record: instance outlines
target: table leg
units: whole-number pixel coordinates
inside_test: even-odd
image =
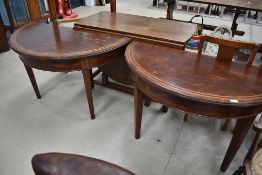
[[[36,95],[38,99],[41,99],[41,97],[38,87],[34,74],[33,70],[32,69],[32,68],[24,64],[26,70],[32,85]]]
[[[92,89],[92,85],[91,78],[92,80],[91,76],[93,75],[90,74],[90,70],[88,69],[83,69],[82,71],[85,87],[87,98],[89,106],[90,113],[91,117],[91,119],[95,119],[94,108],[93,104]]]
[[[230,120],[231,119],[225,119],[223,124],[222,125],[221,129],[222,131],[226,131],[228,127]]]
[[[94,79],[92,69],[93,68],[89,69],[91,80],[91,86],[93,90],[94,87]]]
[[[168,3],[167,14],[167,19],[172,20],[173,18],[173,12],[175,7],[175,3]]]
[[[164,105],[162,105],[161,110],[162,112],[167,113],[168,111],[168,107]]]
[[[189,118],[189,114],[187,113],[185,113],[184,116],[184,122],[187,122]]]
[[[233,20],[231,28],[232,32],[232,36],[234,37],[235,33],[237,30],[238,25],[237,22],[238,16],[239,18],[240,10],[239,9],[235,9],[237,10],[235,11]]]
[[[237,120],[237,122],[235,126],[234,133],[227,151],[221,166],[220,169],[223,172],[225,172],[229,166],[238,150],[246,136],[256,117],[257,116],[251,116],[253,117],[242,118]]]
[[[141,128],[142,119],[143,105],[143,94],[139,88],[138,88],[136,84],[134,84],[134,106],[135,112],[134,110],[135,114],[135,138],[138,139],[140,138]]]

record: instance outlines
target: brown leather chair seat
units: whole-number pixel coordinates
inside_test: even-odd
[[[44,154],[39,154],[35,155],[32,159],[32,163],[33,169],[36,175],[135,175],[135,174],[125,169],[113,164],[97,159],[78,155],[58,153],[48,153]]]

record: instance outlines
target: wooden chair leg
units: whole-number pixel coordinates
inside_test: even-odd
[[[91,76],[90,71],[89,69],[83,69],[82,71],[85,87],[88,103],[91,117],[91,119],[95,119],[94,108],[93,104],[92,89],[92,85],[91,78],[92,74]]]
[[[32,68],[24,64],[26,70],[32,85],[36,95],[38,99],[41,99],[41,97],[38,87],[34,74]]]
[[[162,105],[161,110],[162,112],[167,113],[168,111],[168,107],[164,105]]]
[[[244,167],[242,166],[240,166],[239,169],[234,172],[233,175],[242,175],[244,172]]]
[[[151,102],[150,98],[145,96],[144,99],[144,106],[149,107],[151,103]]]
[[[102,73],[102,83],[103,85],[107,85],[109,81],[108,78],[108,76],[106,74]]]
[[[184,115],[184,120],[185,122],[188,121],[189,117],[189,115],[190,114],[186,113]]]
[[[227,119],[225,120],[224,121],[224,122],[221,128],[222,131],[226,131],[228,127],[230,120],[231,119]]]

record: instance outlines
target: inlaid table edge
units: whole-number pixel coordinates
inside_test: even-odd
[[[144,81],[145,81],[158,88],[160,88],[172,94],[179,96],[183,98],[202,102],[207,103],[217,104],[241,107],[249,107],[254,106],[261,105],[262,99],[262,93],[261,95],[253,96],[245,96],[241,97],[237,96],[232,97],[230,96],[223,96],[208,94],[199,93],[195,91],[189,91],[178,87],[176,88],[166,88],[168,84],[159,79],[156,79],[145,72],[138,69],[136,69],[140,66],[138,64],[134,64],[135,62],[131,53],[134,46],[140,42],[137,41],[132,41],[127,47],[125,53],[125,59],[129,68],[140,78]],[[203,99],[199,98],[203,96],[211,98],[213,98],[213,100],[208,100]],[[189,54],[193,54],[197,55],[197,53],[188,52]],[[131,63],[129,59],[126,58],[130,58],[134,61],[132,62]],[[236,64],[245,64],[240,62]],[[178,50],[178,52],[182,52],[182,50]],[[150,81],[146,79],[150,77]],[[257,101],[252,101],[254,99]]]
[[[67,61],[71,60],[75,60],[79,59],[79,60],[97,55],[106,53],[122,47],[132,41],[131,40],[130,38],[124,37],[116,42],[106,46],[105,47],[97,48],[91,50],[78,52],[58,53],[45,53],[38,51],[40,52],[30,50],[23,47],[19,44],[16,42],[16,38],[20,33],[23,30],[29,27],[38,23],[44,23],[44,21],[40,20],[41,21],[32,22],[21,27],[13,34],[11,36],[9,40],[9,44],[12,49],[13,50],[17,53],[19,54],[24,53],[23,55],[27,56],[38,57],[39,61],[41,59],[45,60],[46,59],[51,59],[56,60],[58,57],[60,61],[61,60]],[[79,31],[74,29],[74,28],[63,26],[55,26],[55,27],[75,30],[77,32],[88,32],[86,31]]]

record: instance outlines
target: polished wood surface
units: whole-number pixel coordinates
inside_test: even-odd
[[[234,60],[233,59],[238,49],[247,49],[251,50],[251,52],[248,59],[246,63],[247,64],[251,65],[253,62],[259,48],[259,45],[254,43],[246,42],[242,41],[230,40],[212,37],[213,36],[202,36],[201,39],[200,46],[198,49],[198,54],[201,56],[204,43],[205,42],[209,42],[214,43],[219,45],[218,53],[216,59],[226,62],[230,62]],[[226,119],[224,122],[224,123],[221,128],[222,131],[226,131],[230,121],[230,119]]]
[[[119,48],[126,45],[130,40],[127,38],[105,34],[99,34],[95,32],[84,32],[75,30],[71,28],[58,26],[50,24],[46,24],[42,22],[27,25],[17,30],[11,37],[9,43],[13,50],[20,54],[22,60],[32,67],[38,68],[42,70],[57,71],[67,71],[81,69],[86,66],[84,61],[88,61],[88,67],[94,67],[98,64],[102,65],[103,63],[108,61],[109,57],[114,55],[113,50]],[[104,54],[109,54],[105,58],[97,59],[97,56]],[[65,66],[60,66],[61,64],[65,64]]]
[[[253,10],[262,11],[262,5],[261,0],[192,0],[195,2],[199,2],[203,3],[219,5],[232,7],[235,8],[248,9]]]
[[[159,46],[141,42],[132,42],[128,47],[125,54],[127,63],[133,73],[134,86],[135,90],[135,138],[140,138],[143,104],[143,100],[148,97],[166,106],[171,107],[190,113],[213,118],[220,118],[224,119],[237,118],[237,123],[235,129],[234,134],[220,169],[225,172],[231,162],[244,139],[249,129],[252,125],[256,115],[262,112],[262,81],[260,77],[262,76],[262,68],[237,62],[226,62],[207,56],[163,46]]]
[[[139,16],[126,14],[105,12],[101,12],[96,14],[95,14],[81,20],[75,23],[75,28],[82,28],[90,30],[99,31],[114,34],[130,37],[130,38],[140,40],[158,43],[159,44],[165,44],[179,46],[180,48],[184,46],[184,44],[195,32],[197,27],[195,24],[191,24],[180,22],[172,21],[164,19],[159,19],[148,17]]]
[[[32,85],[35,91],[37,98],[41,98],[41,97],[32,68],[48,71],[61,72],[68,72],[78,70],[82,70],[90,112],[91,118],[94,119],[95,117],[92,94],[91,90],[93,86],[93,76],[91,72],[92,67],[98,67],[111,62],[115,60],[123,58],[124,52],[127,45],[130,41],[130,39],[124,37],[91,31],[87,32],[80,31],[70,28],[47,24],[42,21],[26,25],[17,30],[11,37],[9,43],[12,49],[19,54],[20,58],[24,64]]]
[[[259,48],[259,45],[254,43],[247,42],[241,41],[232,40],[217,38],[210,36],[202,36],[201,39],[200,46],[198,49],[198,54],[201,55],[204,43],[205,42],[209,42],[214,43],[219,45],[218,53],[216,59],[226,62],[230,62],[234,60],[233,59],[236,53],[237,49],[247,49],[251,50],[251,52],[248,59],[246,63],[247,64],[251,65],[253,62]],[[230,119],[226,119],[224,122],[224,123],[221,128],[222,131],[226,131],[230,121]]]
[[[135,73],[142,79],[150,81],[151,84],[161,88],[183,98],[199,101],[203,103],[214,103],[215,106],[224,105],[226,104],[241,109],[241,111],[245,108],[251,108],[255,111],[251,115],[256,114],[262,111],[262,78],[258,78],[262,76],[262,69],[252,66],[248,67],[244,64],[235,62],[230,63],[226,63],[205,55],[198,56],[198,54],[187,52],[166,47],[162,47],[145,43],[134,42],[129,45],[126,55],[128,64]],[[239,117],[239,115],[229,114],[232,118]],[[230,116],[218,116],[222,118]],[[237,103],[233,102],[237,99]]]

